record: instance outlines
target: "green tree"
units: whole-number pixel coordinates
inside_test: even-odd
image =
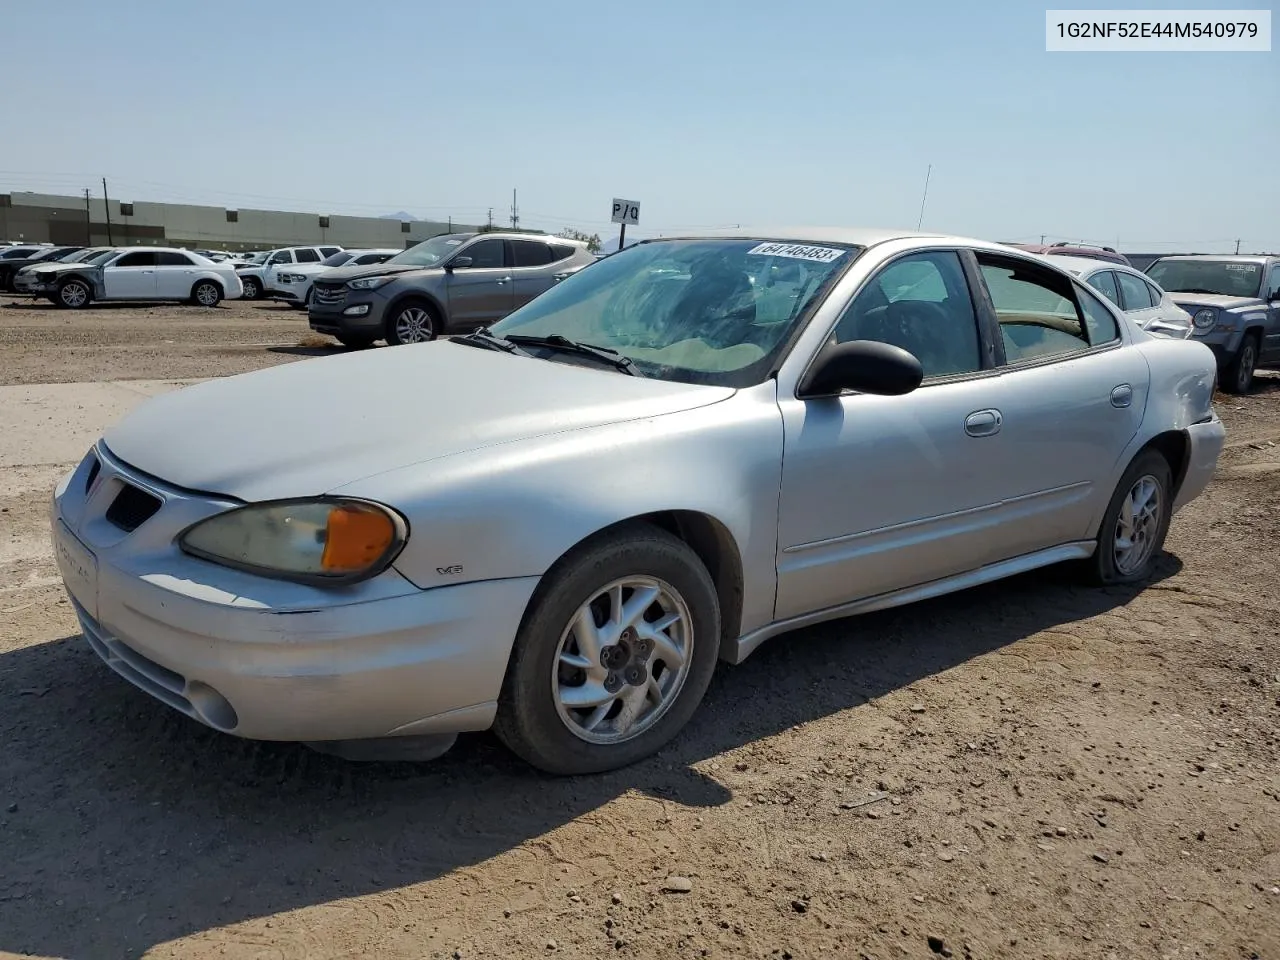
[[[564,227],[556,236],[567,239],[575,240],[586,243],[589,252],[596,253],[600,251],[601,247],[601,239],[599,234],[589,234],[571,227]]]

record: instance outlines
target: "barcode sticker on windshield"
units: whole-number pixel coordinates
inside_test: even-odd
[[[1251,273],[1256,271],[1258,265],[1252,264],[1225,263],[1224,267],[1227,271],[1247,273]]]
[[[770,242],[760,244],[748,251],[748,255],[775,256],[806,260],[823,263],[831,263],[838,259],[847,252],[843,249],[799,244]]]

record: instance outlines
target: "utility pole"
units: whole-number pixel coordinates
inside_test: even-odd
[[[929,164],[927,171],[919,217],[917,226],[917,230],[921,229],[927,196],[927,192],[931,173],[931,164]]]
[[[452,233],[452,219],[451,214],[448,218],[448,222],[447,233],[450,234]]]
[[[1237,239],[1236,243],[1236,247],[1235,251],[1236,255],[1238,255],[1240,250],[1240,246],[1241,240]]]
[[[105,177],[102,180],[104,195],[104,209],[106,221],[108,246],[114,246],[113,242],[109,209],[109,204],[107,190],[107,183]]]
[[[493,219],[493,208],[488,208],[488,230],[492,231],[494,226]]]
[[[85,187],[84,192],[86,216],[86,246],[92,246],[92,241],[91,207],[90,206],[90,189]]]
[[[519,221],[517,202],[517,192],[513,187],[513,197],[511,211],[511,227],[513,231],[517,230]]]
[[[1044,245],[1045,243],[1046,235],[1041,233],[1040,238],[1040,245]]]

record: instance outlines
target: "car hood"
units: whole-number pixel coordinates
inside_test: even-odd
[[[326,282],[344,283],[354,279],[376,276],[431,270],[435,268],[411,265],[382,263],[378,264],[351,266],[339,266],[327,271],[324,278]]]
[[[32,273],[37,273],[45,274],[77,270],[92,269],[92,265],[84,263],[64,263],[60,262],[48,263],[39,263],[29,264],[25,269]]]
[[[383,348],[303,361],[200,384],[149,399],[104,434],[103,442],[113,454],[140,470],[176,486],[251,501],[318,495],[368,476],[430,460],[540,436],[688,410],[726,399],[735,392],[730,388],[690,385],[628,376],[612,370],[518,356],[441,341]]]
[[[1173,291],[1167,291],[1171,299],[1177,304],[1185,308],[1197,308],[1210,307],[1222,310],[1259,306],[1262,302],[1257,298],[1210,294],[1188,293]]]

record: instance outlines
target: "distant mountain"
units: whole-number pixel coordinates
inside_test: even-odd
[[[616,252],[618,248],[618,239],[616,235],[602,241],[600,253],[609,253]],[[628,235],[626,239],[625,246],[629,247],[635,243],[648,238],[642,237],[635,237]]]
[[[399,211],[399,212],[382,215],[378,218],[383,219],[395,220],[403,222],[411,222],[421,219],[405,211]]]

